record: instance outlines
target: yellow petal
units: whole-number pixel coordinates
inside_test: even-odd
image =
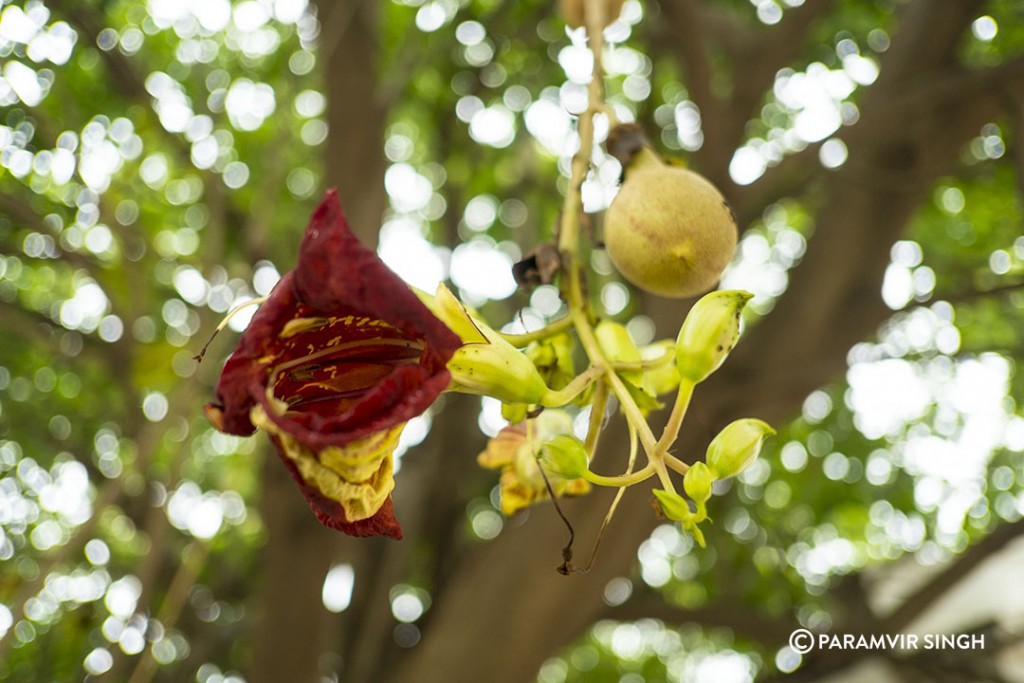
[[[251,409],[250,419],[254,425],[266,431],[273,436],[282,454],[292,461],[304,483],[325,497],[341,505],[349,522],[370,518],[379,511],[394,487],[393,468],[393,453],[405,423],[389,429],[352,442],[343,447],[329,447],[317,452],[306,447],[293,436],[282,430],[269,418],[260,404]]]
[[[576,497],[588,494],[591,490],[591,484],[585,480],[581,479],[574,479],[564,483],[564,491],[560,492],[563,495],[569,497]]]
[[[521,481],[513,468],[505,468],[502,473],[500,481],[501,505],[501,510],[504,515],[508,516],[546,497],[546,490],[527,486]]]
[[[519,448],[526,440],[526,430],[524,422],[507,426],[499,431],[497,435],[489,440],[486,449],[477,456],[477,461],[480,466],[489,469],[499,469],[512,463]]]

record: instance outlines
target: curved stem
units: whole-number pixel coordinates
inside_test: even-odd
[[[582,309],[582,289],[578,276],[570,276],[569,282],[570,314],[573,318],[581,344],[594,366],[605,372],[605,380],[620,403],[621,408],[629,423],[636,427],[641,444],[649,455],[655,451],[657,442],[645,418],[620,377],[615,373],[601,349],[589,320]]]
[[[606,531],[625,492],[625,487],[620,487],[616,493],[603,521],[598,533],[587,565],[583,572],[588,572],[595,564],[598,552]],[[631,425],[629,429],[630,447],[630,452],[626,475],[630,474],[635,464],[638,444],[636,431]]]
[[[519,334],[496,332],[499,336],[516,348],[522,348],[535,341],[541,340],[572,328],[572,322],[571,317],[566,316],[545,325],[537,330]]]
[[[694,383],[683,378],[680,384],[675,403],[672,412],[661,437],[654,448],[654,452],[649,454],[649,458],[656,468],[660,479],[666,490],[671,492],[675,491],[668,473],[667,466],[679,472],[685,473],[689,466],[668,454],[667,450],[675,442],[693,393]]]
[[[615,372],[609,371],[607,380],[613,392],[620,404],[621,409],[625,415],[628,422],[636,427],[641,444],[649,456],[656,450],[657,442],[652,431],[647,423],[646,419],[622,380]]]
[[[625,492],[626,487],[620,487],[616,493],[600,528],[591,553],[587,566],[583,571],[588,572],[594,565],[596,561],[597,555],[606,531]],[[628,461],[626,475],[631,474],[636,461],[638,446],[638,442],[636,429],[629,424],[630,453]]]
[[[671,469],[681,474],[685,475],[691,466],[678,458],[668,453],[664,453],[663,455],[666,465]]]
[[[617,371],[621,372],[640,371],[654,369],[660,367],[669,363],[675,355],[674,351],[665,351],[667,352],[658,357],[637,362],[620,362],[612,363],[611,367]]]
[[[231,309],[225,316],[217,326],[214,331],[197,353],[193,357],[197,362],[201,362],[203,359],[207,350],[217,336],[228,324],[233,317],[242,310],[254,305],[261,305],[267,301],[268,297],[258,297],[240,304]]]
[[[640,440],[649,459],[649,465],[655,469],[664,488],[670,492],[676,492],[667,471],[664,459],[665,452],[660,449],[645,418],[621,379],[613,371],[608,374],[608,380],[629,422],[636,427]]]
[[[635,465],[638,451],[638,442],[636,430],[631,425],[629,429],[630,453],[628,458],[626,474],[631,474]],[[611,511],[614,511],[614,503]],[[621,491],[619,496],[617,498],[621,496]]]
[[[596,485],[612,487],[627,487],[634,484],[639,483],[651,477],[656,471],[654,464],[649,462],[645,467],[638,471],[617,476],[606,476],[587,471],[583,477],[586,481]]]
[[[673,482],[670,477],[663,457],[661,458],[652,457],[651,464],[654,465],[660,481],[664,489],[665,490],[671,493],[676,493]]]
[[[549,390],[541,403],[545,407],[551,408],[564,406],[573,400],[579,395],[592,383],[604,373],[604,370],[596,367],[591,367],[576,377],[568,384],[560,390]]]
[[[674,405],[668,421],[658,442],[657,446],[658,452],[665,452],[676,441],[679,431],[692,397],[695,386],[693,382],[684,378],[680,383]]]

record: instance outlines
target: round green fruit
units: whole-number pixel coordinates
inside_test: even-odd
[[[737,227],[731,211],[721,194],[711,183],[697,173],[665,164],[647,147],[638,152],[626,170],[624,183],[604,215],[604,240],[608,256],[625,279],[642,290],[666,297],[677,298],[695,296],[713,288],[733,255],[737,242]]]

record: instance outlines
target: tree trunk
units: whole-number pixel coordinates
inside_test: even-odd
[[[359,566],[359,559],[370,547],[379,548],[384,542],[356,544],[336,532],[320,526],[283,465],[268,449],[262,482],[261,514],[267,527],[268,539],[262,555],[258,612],[254,622],[252,666],[246,678],[252,683],[319,682],[322,654],[337,650],[341,625],[337,617],[326,610],[322,602],[322,584],[332,563],[342,558]],[[327,0],[316,5],[321,22],[320,57],[325,66],[329,134],[326,153],[325,187],[337,187],[351,229],[367,244],[375,244],[386,199],[383,184],[383,114],[377,105],[375,55],[376,45],[375,2],[356,0]],[[332,673],[338,663],[325,659],[324,673]]]

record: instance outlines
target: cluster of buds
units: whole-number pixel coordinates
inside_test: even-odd
[[[762,420],[748,418],[734,421],[723,429],[711,442],[707,450],[705,462],[699,461],[686,468],[683,478],[683,490],[693,503],[692,508],[684,497],[672,489],[655,489],[654,494],[660,510],[667,518],[679,522],[703,548],[705,543],[704,536],[698,525],[708,519],[707,504],[712,495],[714,481],[735,476],[751,465],[757,457],[765,439],[776,432]],[[706,379],[722,365],[738,341],[741,329],[742,311],[752,295],[744,291],[721,290],[705,295],[693,307],[681,326],[675,345],[675,369],[678,376],[679,390],[674,414],[683,412],[695,386]]]
[[[653,490],[664,516],[679,523],[689,532],[702,548],[705,544],[704,536],[698,525],[708,519],[706,503],[712,496],[714,482],[737,475],[752,464],[757,457],[765,439],[775,434],[775,430],[761,420],[747,418],[732,422],[713,439],[707,450],[706,461],[699,461],[690,466],[683,478],[684,492],[694,503],[693,511],[685,499],[677,493],[664,490]]]

